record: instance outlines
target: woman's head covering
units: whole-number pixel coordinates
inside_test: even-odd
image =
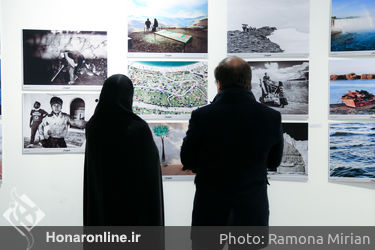
[[[110,111],[112,109],[118,110],[119,109],[129,112],[133,113],[132,108],[134,89],[132,82],[127,76],[120,74],[115,74],[105,80],[99,99],[99,102],[97,106],[96,113],[98,110],[106,110]]]

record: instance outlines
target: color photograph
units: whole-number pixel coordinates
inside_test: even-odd
[[[208,29],[208,0],[192,0],[188,1],[174,0],[161,0],[157,1],[149,0],[128,0],[128,11],[130,14],[128,18],[128,52],[151,53],[207,53]]]
[[[23,153],[55,153],[84,152],[85,148],[85,127],[87,122],[93,114],[100,94],[61,94],[57,93],[53,94],[41,93],[25,93],[23,96]]]
[[[3,180],[2,164],[2,154],[3,156],[2,151],[2,126],[0,123],[0,186]]]
[[[1,82],[2,84],[1,78],[2,80],[1,69],[2,60],[1,49],[1,41],[0,44],[0,118],[2,114],[2,104],[1,95],[2,91],[1,93],[2,88],[1,85],[2,87]],[[0,37],[1,39],[1,35],[0,33]]]
[[[268,174],[270,178],[279,177],[293,177],[307,177],[308,173],[308,123],[283,123],[282,125],[283,127],[284,145],[282,161],[279,167],[275,170],[268,170]]]
[[[366,116],[373,115],[375,112],[375,59],[360,59],[356,60],[330,60],[330,104],[329,115],[339,115],[348,116],[353,115],[357,116],[359,115]]]
[[[362,180],[375,179],[375,123],[371,122],[361,122],[359,123],[332,123],[329,125],[330,141],[329,139],[330,153],[329,169],[330,173],[329,176],[334,179]]]
[[[98,31],[33,30],[23,30],[23,54],[24,76],[24,89],[39,89],[42,87],[54,86],[54,90],[58,86],[66,88],[67,86],[71,87],[82,86],[101,86],[107,76],[107,33]]]
[[[186,171],[182,171],[182,164],[180,158],[180,151],[182,143],[187,131],[188,127],[188,123],[149,123],[149,125],[153,135],[153,138],[158,148],[161,164],[162,176],[173,176],[190,175],[194,175],[190,170]]]
[[[257,101],[275,109],[283,115],[308,115],[309,91],[309,61],[274,61],[270,62],[260,61],[254,62],[250,60],[249,64],[252,70],[252,91]]]
[[[174,61],[129,61],[128,71],[129,73],[129,78],[133,81],[134,89],[133,111],[139,115],[146,119],[166,119],[170,118],[179,119],[189,119],[191,112],[195,109],[207,104],[207,94],[208,82],[207,84],[208,68],[206,62]]]
[[[227,16],[227,52],[231,54],[237,54],[249,56],[259,56],[259,54],[267,54],[267,56],[275,54],[275,56],[286,55],[292,55],[300,57],[306,57],[309,53],[309,20],[310,4],[309,0],[265,0],[261,1],[255,0],[233,0],[227,1],[228,5]]]
[[[374,18],[375,14],[375,2],[372,0],[332,0],[331,27],[331,52],[353,52],[368,51],[370,52],[375,50],[375,22]]]

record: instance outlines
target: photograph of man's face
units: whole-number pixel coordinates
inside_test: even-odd
[[[51,105],[52,111],[53,113],[58,114],[61,112],[62,106],[60,104],[56,103]]]

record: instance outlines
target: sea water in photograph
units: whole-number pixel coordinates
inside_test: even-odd
[[[375,50],[375,24],[374,15],[375,1],[371,0],[359,0],[355,1],[349,0],[332,0],[331,32],[331,52],[350,51],[368,51]]]
[[[338,80],[332,81],[331,79],[330,84],[330,115],[371,115],[375,113],[375,80]],[[355,105],[351,104],[349,99],[350,95],[355,95],[353,100],[356,104]]]
[[[331,123],[329,128],[330,132],[330,177],[341,177],[364,178],[375,178],[375,123],[367,123],[364,122],[360,123]]]

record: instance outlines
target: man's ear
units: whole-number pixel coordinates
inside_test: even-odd
[[[221,85],[220,81],[216,81],[217,87],[217,92],[221,91]]]

